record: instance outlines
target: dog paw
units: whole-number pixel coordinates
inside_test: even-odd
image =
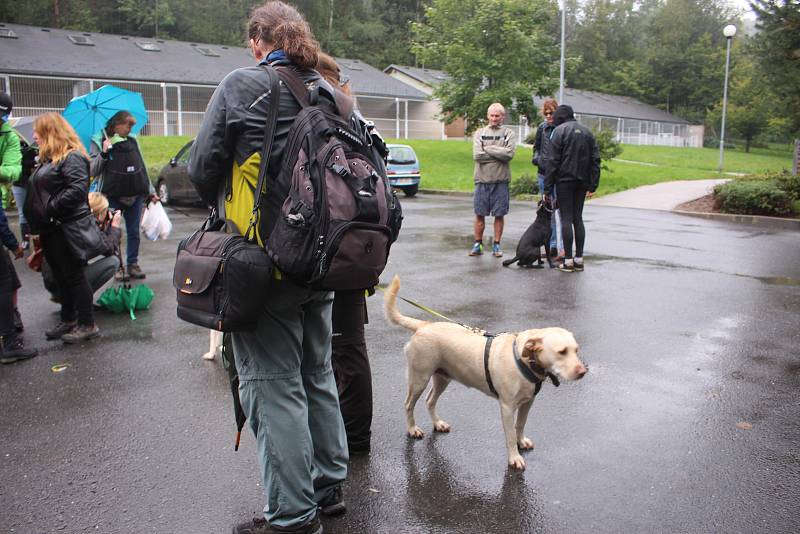
[[[437,432],[446,433],[450,432],[451,428],[449,424],[442,420],[439,420],[434,423],[434,430]]]
[[[202,358],[205,360],[213,360],[215,357],[216,352],[208,352],[204,354],[203,354]]]
[[[424,436],[424,432],[418,426],[414,426],[408,430],[408,435],[413,438],[416,439],[422,439]]]
[[[521,470],[519,471],[525,470],[526,464],[522,456],[517,454],[509,457],[509,463],[508,461],[510,467],[516,470]]]
[[[530,450],[534,448],[534,444],[532,440],[526,437],[523,437],[522,439],[518,441],[518,448],[521,450]]]

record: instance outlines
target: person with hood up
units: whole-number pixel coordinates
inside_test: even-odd
[[[567,105],[559,105],[554,114],[555,129],[550,140],[550,146],[545,159],[545,170],[544,191],[546,198],[552,198],[554,190],[556,192],[561,213],[562,235],[566,259],[557,267],[563,272],[584,271],[583,252],[585,240],[585,229],[582,214],[585,198],[592,195],[599,185],[600,171],[600,161],[599,148],[590,129],[575,120],[573,109]],[[573,236],[575,243],[575,250],[573,258]]]

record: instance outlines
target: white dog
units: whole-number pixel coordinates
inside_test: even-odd
[[[401,280],[395,276],[384,296],[384,309],[388,321],[416,332],[404,348],[408,363],[408,389],[405,405],[408,435],[419,440],[425,433],[415,424],[414,413],[415,404],[433,376],[433,384],[425,402],[436,432],[449,432],[451,426],[437,416],[436,402],[452,379],[496,397],[499,401],[508,454],[508,464],[515,469],[525,469],[525,462],[519,451],[533,448],[534,444],[523,432],[530,408],[542,382],[549,376],[557,386],[558,379],[575,380],[582,378],[587,372],[587,368],[578,357],[578,346],[571,332],[561,328],[551,327],[497,335],[491,344],[488,359],[484,355],[487,345],[487,337],[454,323],[423,321],[402,315],[397,309],[396,301]]]
[[[223,333],[219,331],[211,329],[210,332],[210,338],[209,351],[202,355],[203,359],[208,360],[213,360],[217,354],[221,351],[223,339]]]

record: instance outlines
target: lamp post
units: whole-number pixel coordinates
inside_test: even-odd
[[[718,170],[721,173],[723,169],[724,147],[726,113],[727,103],[727,96],[729,69],[730,57],[731,41],[737,30],[735,25],[727,25],[723,30],[723,34],[726,38],[727,44],[724,86],[722,116],[720,138],[720,148]]]
[[[563,104],[564,79],[565,59],[565,22],[566,0],[562,0],[561,13],[561,37],[560,60],[560,79],[558,103]]]

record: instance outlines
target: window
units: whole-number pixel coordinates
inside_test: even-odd
[[[206,47],[202,47],[196,46],[193,48],[198,52],[205,56],[212,57],[221,57],[218,53],[211,49]]]
[[[68,35],[69,40],[73,42],[74,44],[84,46],[94,46],[95,44],[90,38],[85,35]]]
[[[156,43],[147,41],[135,41],[136,45],[141,49],[145,51],[156,52],[162,51]]]
[[[416,158],[415,154],[411,148],[406,146],[394,146],[389,148],[389,154],[388,159],[389,163],[402,164],[411,164],[416,162]]]
[[[17,39],[18,37],[14,31],[10,29],[6,28],[0,28],[0,38],[8,38]]]

